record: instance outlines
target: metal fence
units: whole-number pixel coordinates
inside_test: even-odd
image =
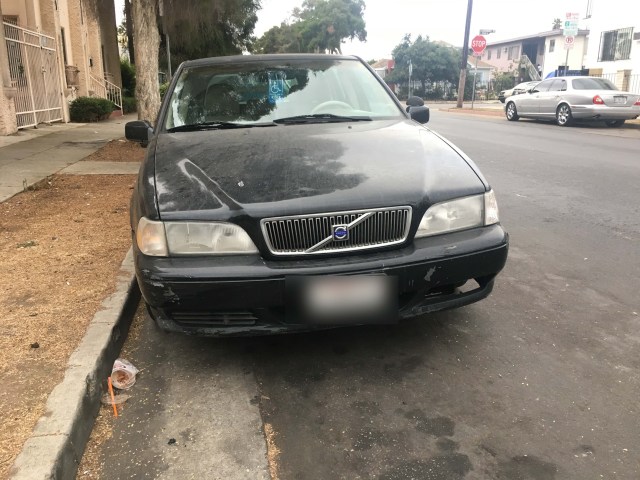
[[[63,117],[62,101],[61,76],[54,38],[7,22],[3,22],[7,47],[9,68],[12,84],[17,90],[15,101],[16,114],[18,128],[24,128],[46,122],[60,121]]]
[[[589,76],[592,76],[606,79],[612,82],[618,88],[622,90],[637,94],[640,94],[640,74],[636,74],[624,75],[616,73],[611,73],[607,74],[593,74]]]

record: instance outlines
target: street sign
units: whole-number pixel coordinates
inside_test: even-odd
[[[474,53],[479,56],[482,54],[486,47],[487,42],[486,41],[485,37],[481,35],[477,35],[472,39],[471,43],[471,47]]]
[[[565,18],[566,16],[563,26],[563,34],[566,38],[566,36],[576,36],[578,33],[578,29],[579,13],[567,12]]]
[[[566,36],[564,39],[564,48],[568,50],[573,48],[573,47],[575,43],[575,36]]]

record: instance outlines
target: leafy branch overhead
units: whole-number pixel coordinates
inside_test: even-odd
[[[283,21],[281,25],[271,28],[256,42],[255,51],[259,53],[341,53],[341,44],[348,39],[353,40],[366,41],[367,35],[364,18],[365,0],[305,0],[301,8],[294,9],[291,23]]]

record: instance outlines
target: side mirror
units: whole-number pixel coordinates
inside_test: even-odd
[[[146,147],[153,133],[153,129],[151,125],[148,121],[133,121],[125,123],[125,136],[127,140],[135,141],[141,143],[141,146]]]
[[[413,106],[409,107],[409,111],[408,112],[412,120],[413,120],[421,124],[424,124],[428,122],[430,118],[430,112],[429,107],[423,106]]]
[[[419,107],[424,106],[424,100],[421,98],[417,96],[412,96],[408,98],[406,103],[407,107],[406,111],[409,112],[411,107]]]

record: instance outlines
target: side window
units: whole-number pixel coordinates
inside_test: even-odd
[[[555,79],[549,91],[565,91],[567,86],[566,81],[567,80],[559,79]]]
[[[549,89],[550,92],[560,91],[561,89],[561,85],[562,81],[560,80],[553,80],[553,81],[550,86]]]
[[[535,91],[540,92],[546,92],[550,90],[551,84],[556,80],[547,80],[542,82],[535,87]]]

